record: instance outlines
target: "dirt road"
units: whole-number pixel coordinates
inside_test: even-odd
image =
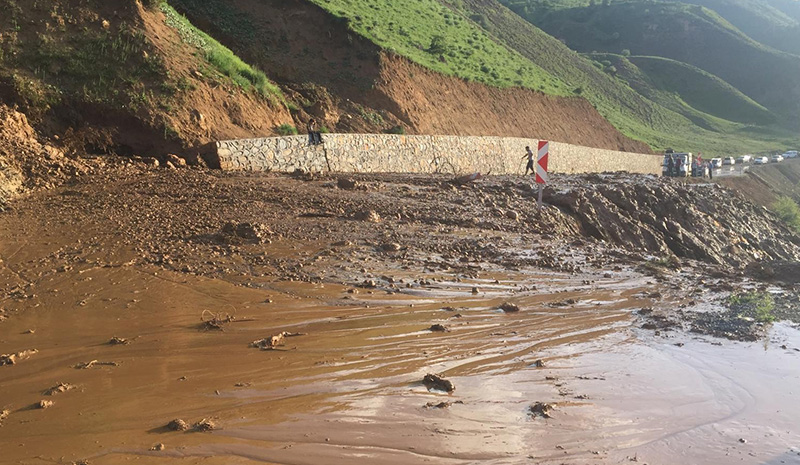
[[[733,250],[727,241],[699,262],[674,255],[692,250],[638,220],[640,231],[651,231],[653,251],[612,239],[627,217],[620,207],[615,225],[611,211],[581,189],[627,183],[630,192],[676,188],[662,180],[588,177],[558,179],[543,217],[535,217],[530,190],[520,179],[493,178],[474,186],[454,186],[445,178],[387,175],[345,179],[271,175],[234,175],[203,171],[150,170],[130,165],[114,166],[62,188],[12,202],[0,216],[0,350],[13,363],[0,367],[0,449],[3,463],[178,463],[385,464],[650,463],[798,463],[800,436],[795,388],[800,377],[800,332],[788,322],[762,328],[768,337],[750,344],[703,336],[672,327],[648,330],[643,314],[677,311],[714,312],[732,289],[767,289],[793,303],[794,288],[756,282],[742,276],[746,257],[758,243],[762,256],[789,259],[797,244],[766,232],[760,243],[741,230]],[[450,394],[422,383],[426,374],[440,374],[456,386]],[[190,429],[176,432],[166,425],[181,419]]]

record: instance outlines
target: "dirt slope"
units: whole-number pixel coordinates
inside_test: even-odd
[[[271,77],[293,91],[288,92],[301,106],[294,116],[299,127],[313,115],[328,128],[340,132],[381,132],[401,124],[407,133],[418,134],[490,135],[538,137],[608,149],[649,152],[647,145],[625,138],[582,98],[554,98],[531,90],[493,88],[432,72],[401,57],[382,51],[374,44],[348,30],[346,21],[336,19],[310,2],[299,0],[243,0],[199,2],[195,0],[173,0],[173,4],[191,20],[250,62],[269,72]]]
[[[119,2],[56,0],[45,5],[40,2],[15,2],[9,14],[0,18],[3,31],[0,38],[0,102],[18,106],[38,131],[51,137],[58,135],[61,141],[68,132],[79,133],[84,129],[108,132],[112,139],[105,147],[84,147],[90,150],[111,150],[123,154],[158,155],[173,152],[190,155],[193,149],[219,138],[270,135],[278,124],[291,123],[292,119],[285,105],[244,89],[206,59],[206,53],[192,37],[192,31],[179,31],[158,8],[145,8],[136,0]],[[14,28],[13,24],[26,24],[21,28]]]
[[[421,134],[495,135],[549,139],[581,145],[617,150],[650,153],[646,144],[625,137],[598,113],[587,100],[580,98],[566,98],[554,97],[524,89],[499,89],[442,76],[396,56],[383,56],[381,74],[376,90],[384,95],[397,106],[398,116]]]

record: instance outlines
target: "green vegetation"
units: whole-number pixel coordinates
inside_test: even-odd
[[[793,229],[799,233],[800,233],[800,205],[791,198],[787,196],[780,196],[772,207],[772,209],[778,217]]]
[[[271,82],[263,72],[253,68],[243,61],[230,50],[217,41],[195,27],[183,16],[167,3],[163,2],[160,6],[167,18],[167,23],[178,31],[183,41],[198,48],[204,52],[204,58],[218,71],[229,78],[240,87],[245,90],[253,90],[258,94],[274,103],[283,102],[284,98],[278,86]]]
[[[670,2],[631,1],[604,5],[556,8],[542,14],[526,16],[529,20],[566,42],[572,49],[585,53],[596,51],[618,54],[627,49],[634,55],[663,57],[694,66],[722,79],[778,116],[778,123],[793,130],[800,129],[800,57],[780,52],[756,42],[714,12],[701,6]],[[709,105],[705,105],[700,111],[708,111]]]
[[[721,79],[696,67],[665,58],[636,56],[627,59],[652,80],[657,88],[666,92],[676,94],[692,108],[730,121],[746,123],[765,124],[775,123],[775,116],[768,110],[742,93],[737,89]]]
[[[752,291],[752,292],[733,294],[727,299],[727,303],[730,308],[738,313],[740,317],[748,317],[753,318],[760,323],[770,323],[775,321],[775,301],[771,294],[764,292]]]
[[[704,113],[691,107],[672,92],[660,90],[650,84],[642,86],[654,92],[648,94],[623,79],[626,71],[620,64],[616,65],[616,75],[605,72],[612,63],[600,63],[606,59],[589,55],[581,56],[554,38],[513,12],[494,3],[483,0],[464,0],[465,7],[473,14],[481,15],[500,40],[508,44],[574,89],[581,89],[580,96],[590,101],[604,117],[623,133],[634,139],[645,141],[653,148],[660,151],[668,147],[682,147],[686,150],[725,154],[737,154],[775,150],[798,143],[796,133],[780,129],[766,129],[750,124],[734,123]],[[554,0],[536,5],[558,5]],[[529,0],[514,2],[534,5]],[[523,9],[515,7],[522,15]]]
[[[278,134],[282,136],[297,135],[298,131],[296,127],[292,125],[288,124],[283,124],[275,128],[275,130]]]
[[[571,92],[560,80],[493,37],[471,19],[467,11],[448,6],[435,0],[376,1],[372,0],[311,0],[335,16],[347,22],[350,29],[386,49],[408,58],[426,67],[445,74],[500,87],[518,86],[530,88],[554,95],[567,95]]]

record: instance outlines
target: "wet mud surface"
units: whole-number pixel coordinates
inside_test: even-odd
[[[115,168],[60,189],[13,202],[0,216],[0,353],[13,362],[0,366],[0,448],[3,464],[94,463],[317,464],[321,463],[558,464],[632,463],[667,464],[726,463],[763,464],[800,463],[800,401],[800,333],[789,320],[796,310],[796,288],[757,282],[720,260],[666,259],[587,234],[578,219],[552,207],[537,218],[527,192],[517,179],[493,179],[480,186],[455,187],[444,178],[389,176],[360,177],[340,188],[337,179]],[[775,294],[777,322],[755,327],[751,343],[692,330],[701,315],[729,312],[730,294],[751,289]],[[779,259],[794,252],[789,241],[772,250]]]

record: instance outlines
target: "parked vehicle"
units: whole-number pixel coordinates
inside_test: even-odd
[[[754,163],[754,164],[759,165],[768,164],[769,162],[769,158],[765,156],[761,156],[763,157],[759,157],[755,158]]]
[[[784,157],[781,155],[777,155],[777,154],[772,156],[771,161],[774,163],[776,163],[784,161]]]
[[[752,160],[752,156],[750,155],[744,155],[736,158],[736,163],[739,164],[746,164],[751,162]]]
[[[692,154],[690,153],[676,153],[669,150],[665,153],[662,168],[662,175],[666,177],[685,177],[689,176],[691,172]],[[672,172],[669,171],[670,165],[670,159],[672,159]]]
[[[782,156],[785,158],[797,158],[798,156],[798,151],[796,150],[788,150],[790,151],[786,151]]]
[[[720,168],[722,165],[722,158],[712,158],[710,161],[712,167],[715,168]]]
[[[732,157],[724,157],[722,161],[722,165],[732,165],[736,164],[736,160]]]

